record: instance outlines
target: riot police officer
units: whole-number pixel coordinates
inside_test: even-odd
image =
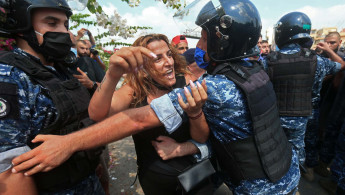
[[[0,177],[6,188],[5,193],[14,194],[35,194],[36,189],[41,194],[104,194],[103,190],[95,173],[98,157],[95,153],[82,151],[70,157],[67,162],[53,170],[45,168],[44,173],[37,174],[33,177],[25,177],[21,174],[10,174],[11,159],[35,147],[31,142],[32,138],[41,133],[50,134],[66,134],[76,130],[82,125],[86,125],[90,122],[87,118],[87,109],[90,98],[88,91],[71,75],[67,71],[66,63],[72,43],[68,31],[68,19],[73,14],[65,0],[48,1],[44,0],[18,0],[14,1],[1,1],[0,6],[6,13],[6,17],[0,20],[0,31],[2,35],[15,37],[17,45],[13,52],[0,52],[0,59],[0,142]]]
[[[343,68],[345,64],[340,64],[336,62],[342,62],[341,58],[329,48],[327,44],[321,43],[317,46],[329,55],[333,61],[321,57],[312,52],[307,48],[301,47],[306,43],[310,42],[311,21],[306,14],[299,12],[292,12],[285,15],[279,20],[275,26],[275,41],[280,50],[269,54],[267,58],[268,73],[273,84],[276,93],[280,117],[282,125],[289,140],[298,152],[300,165],[303,165],[305,160],[304,143],[304,139],[308,117],[312,115],[319,102],[321,85],[323,78],[328,74],[333,74]]]
[[[261,31],[261,21],[258,11],[250,1],[242,0],[238,1],[201,1],[175,15],[175,17],[184,20],[185,13],[198,13],[195,24],[202,28],[201,37],[197,45],[201,50],[205,51],[205,59],[210,59],[210,63],[201,63],[202,67],[206,69],[209,75],[204,75],[201,79],[206,79],[209,94],[208,99],[203,110],[208,121],[212,133],[211,137],[212,145],[220,166],[221,172],[227,184],[234,194],[286,194],[295,192],[300,177],[298,169],[297,155],[291,148],[281,127],[273,89],[267,75],[256,60],[248,61],[244,59],[258,54],[256,47]],[[175,109],[181,109],[173,102],[177,92],[169,94],[169,99],[162,99],[150,104],[158,116],[163,116],[163,112],[155,107],[159,104],[169,105],[171,100]],[[165,118],[160,120],[167,125],[172,121],[164,122]],[[191,25],[190,29],[197,29]],[[273,149],[268,152],[267,147]],[[278,143],[272,140],[279,140]],[[243,162],[252,162],[247,164]]]
[[[257,43],[261,29],[261,19],[255,6],[248,0],[231,1],[227,0],[218,0],[207,1],[195,1],[175,16],[184,20],[188,14],[197,13],[196,24],[202,28],[201,35],[198,45],[200,49],[206,51],[211,60],[208,66],[204,66],[210,74],[203,75],[199,80],[205,80],[207,85],[208,100],[203,107],[203,111],[209,123],[213,145],[227,184],[235,194],[286,194],[295,192],[300,178],[297,155],[288,142],[280,123],[274,91],[267,75],[257,62],[249,62],[241,59],[258,54],[252,50]],[[176,89],[161,97],[154,100],[147,106],[122,112],[102,121],[96,126],[65,136],[37,136],[35,141],[45,141],[39,147],[13,160],[14,164],[29,160],[25,163],[43,164],[42,158],[46,153],[42,150],[50,149],[58,151],[63,150],[68,152],[63,154],[53,155],[58,163],[62,162],[69,154],[79,150],[96,146],[112,141],[117,140],[134,133],[163,124],[169,133],[173,133],[188,116],[184,114],[179,104],[182,99],[190,99],[190,93],[184,94],[183,90],[194,89],[189,86],[184,89]],[[110,61],[122,67],[124,71],[135,71],[143,62],[143,56],[153,59],[151,52],[144,48],[123,48],[127,51],[120,54],[115,53]],[[45,161],[41,168],[26,173],[31,174],[48,167],[55,167],[49,162]],[[31,166],[19,165],[14,168],[19,171]],[[57,141],[65,144],[55,145]],[[71,139],[79,141],[72,143]],[[101,90],[108,86],[102,86]]]

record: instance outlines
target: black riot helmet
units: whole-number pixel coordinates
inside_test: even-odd
[[[32,26],[31,21],[31,13],[33,9],[38,8],[50,8],[57,9],[61,10],[65,12],[67,17],[69,17],[73,14],[66,0],[0,0],[0,33],[7,34],[24,32],[29,30]]]
[[[277,23],[274,28],[275,36],[275,42],[279,48],[282,48],[285,44],[292,43],[297,43],[301,45],[311,40],[310,34],[311,30],[311,22],[308,16],[305,14],[301,12],[292,12],[283,16]]]
[[[181,19],[181,21],[187,19],[194,13],[198,13],[194,18],[196,25],[207,31],[207,52],[212,61],[218,62],[225,61],[229,61],[246,57],[254,54],[252,53],[253,49],[256,45],[260,35],[262,26],[260,17],[258,11],[252,2],[248,0],[196,0],[174,16],[175,19]],[[185,31],[187,35],[193,31],[199,31],[202,29],[191,29],[190,27]],[[184,21],[184,26],[187,27],[191,24]]]

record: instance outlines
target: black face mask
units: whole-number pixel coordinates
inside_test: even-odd
[[[34,32],[42,36],[43,36],[43,42],[39,47],[40,53],[41,53],[45,56],[47,61],[63,61],[70,52],[71,47],[73,44],[70,38],[70,34],[69,33],[55,32],[47,32],[43,35],[36,31]]]

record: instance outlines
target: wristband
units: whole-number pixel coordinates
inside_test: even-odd
[[[93,84],[92,88],[89,89],[93,92],[96,91],[96,90],[98,86],[96,82],[94,81],[93,80]]]
[[[201,117],[201,116],[203,112],[202,110],[199,114],[193,117],[190,117],[189,115],[189,119],[194,120],[195,120]]]

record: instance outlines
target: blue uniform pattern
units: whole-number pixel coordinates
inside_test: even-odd
[[[0,153],[14,148],[25,146],[34,136],[38,134],[44,121],[47,110],[49,108],[56,112],[55,107],[52,102],[52,100],[44,96],[42,92],[41,86],[33,84],[30,80],[28,76],[22,71],[12,66],[0,64],[0,82],[16,84],[18,88],[18,95],[20,116],[19,120],[3,118],[0,121]],[[22,51],[16,48],[15,52],[23,55],[27,55]]]
[[[244,95],[238,87],[233,82],[229,80],[223,75],[208,75],[206,74],[199,79],[205,79],[208,89],[208,99],[204,105],[203,110],[210,128],[215,137],[223,143],[228,143],[237,140],[246,138],[253,134],[252,123]],[[231,187],[235,194],[286,194],[292,191],[297,187],[300,177],[296,154],[294,151],[290,169],[285,176],[276,183],[272,183],[267,179],[244,180],[239,186],[234,186],[226,179],[228,186]],[[183,111],[177,100],[177,93],[180,93],[184,97],[183,89],[175,89],[167,95],[170,102],[165,102],[167,98],[164,96],[151,103],[151,107],[153,108],[157,115],[164,124],[173,126],[175,125],[164,121],[160,116],[162,115],[155,105],[159,104],[169,105],[172,102],[173,107],[168,108],[164,111],[170,110],[176,110],[183,119],[188,120],[187,116],[183,114]],[[169,117],[164,120],[174,120],[171,114]]]
[[[4,64],[0,64],[0,83],[9,83],[16,84],[18,89],[17,93],[18,95],[20,116],[18,120],[10,119],[5,117],[0,119],[0,154],[14,148],[22,147],[28,145],[26,144],[37,135],[41,129],[45,119],[48,108],[55,113],[56,110],[52,100],[43,94],[43,87],[32,83],[27,75],[21,70],[12,66]],[[91,175],[72,188],[63,190],[59,192],[49,194],[105,194],[96,175]],[[13,51],[18,54],[32,58],[34,60],[38,60],[38,59],[17,48]]]
[[[304,165],[305,157],[305,145],[304,141],[307,123],[311,116],[297,117],[281,116],[281,120],[282,126],[285,130],[289,141],[295,148],[298,153],[300,163]],[[334,74],[340,70],[340,64],[336,62],[330,61],[330,60],[320,56],[317,56],[317,62],[315,74],[314,81],[312,88],[312,101],[313,107],[317,106],[320,100],[320,91],[322,86],[322,82],[325,76],[329,74]],[[296,53],[300,51],[300,46],[294,43],[283,47],[279,52],[286,54],[292,54]],[[267,65],[265,62],[265,68],[267,71]]]

